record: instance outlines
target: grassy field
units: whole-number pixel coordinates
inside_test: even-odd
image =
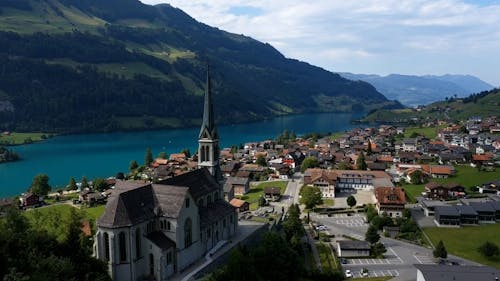
[[[33,142],[41,141],[49,137],[51,135],[47,133],[23,133],[11,132],[10,135],[0,135],[0,145],[18,145]]]
[[[280,189],[280,193],[283,194],[285,190],[288,183],[287,181],[271,181],[269,182],[265,182],[259,183],[250,187],[250,191],[246,194],[238,198],[242,199],[240,200],[244,200],[249,203],[250,203],[250,210],[256,210],[258,207],[258,201],[261,196],[263,196],[263,192],[266,187],[279,187]]]
[[[482,183],[498,179],[500,179],[500,169],[496,169],[494,172],[479,171],[475,168],[465,165],[455,166],[456,171],[454,176],[444,179],[431,179],[428,181],[432,182],[447,183],[452,182],[457,183],[465,187],[466,191],[470,192],[472,187],[474,187]],[[403,187],[410,201],[414,202],[416,196],[420,196],[424,189],[425,184],[416,185],[406,184]]]
[[[440,126],[436,127],[422,127],[424,128],[416,127],[409,127],[405,129],[404,136],[405,138],[409,138],[413,133],[418,133],[416,134],[422,135],[430,139],[433,139],[437,137],[438,130],[445,126]]]
[[[323,271],[327,272],[336,270],[336,264],[334,258],[330,249],[328,245],[324,243],[317,243],[316,245],[318,252]]]
[[[500,268],[500,259],[493,260],[489,260],[483,257],[477,250],[480,245],[486,241],[490,241],[500,246],[500,241],[497,236],[500,232],[500,223],[496,223],[498,224],[475,226],[467,226],[459,228],[424,228],[425,233],[429,236],[435,246],[441,239],[443,241],[446,248],[449,253],[487,265]]]

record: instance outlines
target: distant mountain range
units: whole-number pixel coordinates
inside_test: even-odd
[[[465,97],[471,94],[493,89],[495,87],[471,75],[452,75],[432,76],[434,75],[418,76],[393,74],[386,76],[345,73],[344,73],[339,73],[342,77],[356,81],[364,81],[370,83],[390,100],[398,100],[404,105],[413,107],[419,105],[425,105],[436,101],[443,100],[447,97]]]
[[[471,117],[478,116],[482,117],[499,116],[500,100],[500,88],[496,88],[488,91],[484,91],[461,98],[452,98],[432,103],[417,109],[409,109],[411,108],[388,110],[382,109],[372,112],[361,121],[365,122],[419,124],[432,121],[443,120],[453,121],[466,120]]]
[[[309,112],[340,112],[365,111],[383,107],[402,107],[399,103],[389,101],[370,84],[360,81],[352,81],[318,67],[285,57],[270,45],[245,36],[229,33],[198,22],[182,11],[167,4],[153,6],[143,4],[137,0],[0,0],[0,129],[24,131],[69,132],[107,131],[192,126],[200,122],[207,61],[211,64],[216,115],[220,122],[244,122],[282,115]]]

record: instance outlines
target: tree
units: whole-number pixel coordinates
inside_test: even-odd
[[[301,189],[300,193],[301,197],[300,199],[300,203],[305,205],[307,209],[311,209],[315,207],[315,206],[323,203],[322,198],[321,190],[317,187],[309,186],[305,186]]]
[[[347,199],[347,203],[351,208],[356,205],[357,202],[354,196],[350,195]]]
[[[359,170],[365,170],[367,169],[367,165],[365,161],[365,156],[363,151],[360,151],[360,152],[356,161],[356,169]]]
[[[71,176],[68,186],[68,190],[77,190],[78,188],[76,184],[76,180],[72,177]]]
[[[300,207],[296,204],[292,204],[288,210],[286,219],[283,223],[283,227],[286,235],[287,240],[291,243],[293,247],[298,247],[300,239],[303,235],[304,231],[300,217]]]
[[[165,159],[169,158],[168,157],[167,153],[163,151],[158,154],[158,158]]]
[[[137,169],[138,168],[138,164],[136,160],[132,160],[129,165],[129,171],[131,172]]]
[[[370,244],[374,244],[378,242],[380,239],[380,235],[378,234],[378,230],[372,225],[370,225],[366,233],[365,234],[365,240],[369,242]]]
[[[144,162],[144,166],[149,167],[150,165],[153,161],[152,153],[150,148],[148,147],[146,150],[145,158]]]
[[[259,155],[256,160],[256,164],[260,166],[264,166],[263,167],[267,166],[267,162],[264,156],[263,155]]]
[[[45,174],[38,174],[33,178],[31,188],[31,192],[39,196],[43,196],[48,194],[48,193],[51,189],[51,187],[48,182],[49,182],[49,177]]]
[[[87,180],[85,176],[83,176],[81,180],[81,187],[82,191],[84,189],[89,188],[89,185]]]
[[[238,145],[232,145],[231,148],[230,152],[232,153],[230,154],[235,154],[237,153],[239,148]]]
[[[415,170],[410,176],[410,182],[413,184],[420,184],[422,182],[422,178],[423,174],[422,171],[418,170]]]
[[[380,242],[374,243],[376,244],[371,245],[371,255],[375,257],[379,257],[383,256],[384,253],[388,251],[387,250],[384,245]]]
[[[191,153],[189,149],[187,148],[184,149],[180,152],[183,153],[184,153],[187,158],[190,158],[191,157]]]
[[[260,207],[261,206],[265,206],[266,204],[267,203],[265,198],[263,197],[265,196],[260,196],[259,199],[258,203]]]
[[[301,172],[303,172],[309,168],[314,168],[319,166],[319,163],[317,158],[313,156],[309,156],[304,159],[301,166]]]
[[[364,207],[366,216],[368,222],[371,222],[373,219],[374,218],[378,216],[378,214],[375,208],[372,204],[369,204]]]
[[[93,188],[96,190],[101,192],[107,189],[108,185],[105,179],[101,178],[95,178],[93,181]]]
[[[447,257],[447,253],[446,249],[442,240],[440,240],[435,249],[433,252],[433,256],[436,258],[441,258],[445,259]]]
[[[352,170],[352,166],[350,162],[344,161],[337,163],[337,166],[340,171],[341,170]]]
[[[500,250],[498,246],[495,244],[489,241],[485,241],[478,249],[478,251],[484,256],[489,258],[494,256],[498,256],[500,254]]]

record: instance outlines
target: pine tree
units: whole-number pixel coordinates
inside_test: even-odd
[[[442,240],[441,239],[433,252],[433,256],[436,258],[441,258],[445,259],[447,257],[447,253],[446,249]]]
[[[145,167],[149,167],[150,165],[153,161],[152,153],[150,148],[148,147],[146,150],[145,159],[144,163]]]
[[[68,186],[68,190],[76,190],[77,188],[76,182],[74,178],[72,177],[71,176]]]
[[[365,161],[365,156],[363,152],[364,151],[361,151],[356,162],[356,166],[357,170],[365,170],[367,169],[367,165]]]
[[[365,235],[365,240],[369,242],[370,244],[374,244],[376,243],[380,240],[380,236],[378,233],[378,232],[377,228],[371,225],[370,226],[367,231]]]

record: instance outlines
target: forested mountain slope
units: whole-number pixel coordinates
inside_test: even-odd
[[[277,115],[307,112],[369,110],[383,106],[392,107],[401,105],[389,101],[368,83],[348,80],[326,70],[295,60],[286,58],[271,46],[248,37],[225,32],[198,22],[180,10],[165,4],[153,6],[143,4],[136,0],[0,0],[0,129],[25,131],[78,132],[189,126],[196,125],[201,117],[203,93],[207,61],[211,66],[217,118],[219,122],[240,122],[270,118]]]

